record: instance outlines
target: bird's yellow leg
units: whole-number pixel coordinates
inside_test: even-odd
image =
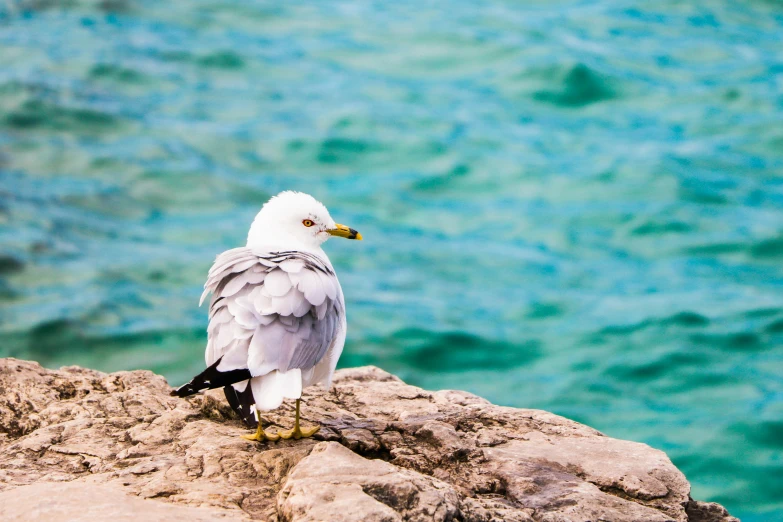
[[[320,430],[320,426],[316,426],[309,428],[300,428],[300,399],[296,399],[296,404],[295,423],[293,428],[289,430],[278,431],[278,435],[283,439],[297,439],[311,437]]]
[[[261,421],[260,416],[256,408],[256,415],[258,423],[257,429],[255,434],[249,435],[241,435],[241,437],[247,440],[260,442],[265,441],[276,441],[280,439],[279,435],[266,432],[263,430]]]

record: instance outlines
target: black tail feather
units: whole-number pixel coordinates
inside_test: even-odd
[[[241,416],[248,427],[253,428],[257,428],[257,419],[254,413],[254,409],[251,408],[255,403],[249,382],[244,391],[240,392],[236,390],[233,386],[228,386],[224,387],[224,392],[227,400],[234,411]]]
[[[222,357],[201,373],[194,377],[192,380],[171,392],[171,396],[186,397],[205,390],[223,387],[228,387],[232,384],[252,378],[249,369],[238,369],[222,372],[216,369],[222,359]],[[251,388],[248,386],[247,391]]]

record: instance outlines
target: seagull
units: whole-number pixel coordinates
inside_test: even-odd
[[[222,387],[229,404],[256,433],[241,436],[247,440],[258,441],[311,437],[320,427],[300,427],[300,402],[303,388],[322,382],[328,389],[345,341],[347,325],[343,292],[329,258],[321,245],[332,236],[361,240],[363,236],[353,229],[335,222],[324,205],[308,194],[287,190],[271,198],[257,214],[249,230],[246,246],[229,250],[218,255],[208,274],[200,304],[212,292],[209,310],[208,339],[205,354],[207,369],[173,392],[173,396],[186,397],[204,390]],[[273,433],[263,430],[259,412],[277,409],[286,398],[296,400],[294,428]]]

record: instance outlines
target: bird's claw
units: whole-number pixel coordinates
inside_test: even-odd
[[[298,439],[311,437],[315,434],[320,430],[320,426],[316,426],[309,428],[301,428],[300,426],[296,426],[293,428],[288,430],[278,431],[279,437],[285,440],[292,439],[298,440]]]
[[[280,435],[267,432],[260,428],[253,434],[244,434],[240,436],[246,440],[260,442],[266,441],[270,441],[274,442],[280,439]]]

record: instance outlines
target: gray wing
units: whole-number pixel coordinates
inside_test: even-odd
[[[225,371],[247,367],[253,376],[262,375],[274,370],[285,372],[294,368],[308,370],[321,361],[337,334],[344,308],[340,285],[330,265],[315,255],[294,251],[259,253],[245,247],[230,250],[218,256],[208,276],[202,300],[212,291],[213,295],[210,305],[207,349],[205,355],[207,366],[223,358],[217,370]]]

